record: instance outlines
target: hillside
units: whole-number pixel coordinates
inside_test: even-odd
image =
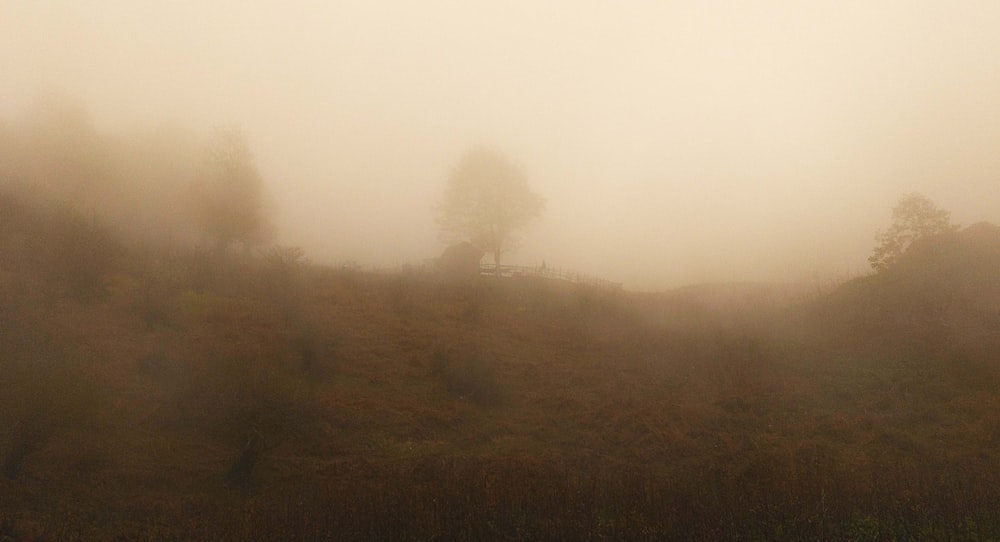
[[[960,231],[922,240],[905,253],[898,263],[884,272],[852,281],[833,293],[822,308],[825,313],[825,322],[858,340],[881,343],[894,348],[906,343],[921,342],[923,347],[948,350],[939,353],[992,364],[1000,347],[1000,226],[979,222]]]
[[[495,280],[458,286],[424,273],[380,274],[311,266],[291,249],[275,249],[261,256],[218,254],[184,247],[131,247],[93,222],[7,197],[0,218],[0,455],[0,540],[468,540],[510,539],[841,540],[991,539],[1000,536],[995,504],[1000,498],[1000,397],[996,394],[997,326],[997,228],[985,224],[916,248],[893,270],[846,284],[829,296],[792,306],[754,288],[713,289],[711,296],[684,291],[661,295],[599,290],[540,280]],[[926,305],[942,301],[948,333],[927,338]]]

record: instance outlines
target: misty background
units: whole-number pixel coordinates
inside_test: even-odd
[[[506,262],[563,267],[625,283],[627,289],[659,289],[704,281],[821,281],[866,272],[876,230],[888,225],[891,207],[903,192],[918,191],[964,223],[1000,219],[1000,3],[900,1],[632,2],[216,2],[0,1],[0,122],[15,122],[42,96],[59,96],[80,103],[101,132],[128,133],[152,127],[208,134],[214,126],[241,125],[275,205],[277,243],[302,246],[314,262],[385,267],[420,263],[442,252],[433,213],[451,167],[469,146],[484,143],[500,148],[525,168],[532,189],[549,200],[545,215],[525,231],[521,247]]]

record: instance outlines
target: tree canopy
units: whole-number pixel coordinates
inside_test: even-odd
[[[237,128],[217,129],[207,149],[206,175],[200,187],[198,211],[198,222],[203,232],[214,240],[219,250],[224,250],[233,243],[242,243],[245,247],[265,241],[272,231],[266,207],[263,181],[257,169],[243,132]]]
[[[939,208],[930,200],[924,196],[916,193],[908,193],[901,197],[892,211],[892,223],[887,230],[878,232],[875,238],[878,244],[869,258],[869,262],[875,271],[882,271],[892,266],[899,257],[917,240],[939,234],[957,230],[959,226],[950,222],[950,212]]]
[[[505,155],[489,147],[477,147],[465,152],[451,172],[441,201],[438,206],[438,223],[444,240],[448,242],[468,241],[487,252],[493,254],[494,262],[499,266],[502,255],[514,248],[517,232],[543,213],[546,200],[530,190],[526,173]]]

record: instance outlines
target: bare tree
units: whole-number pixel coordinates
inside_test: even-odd
[[[875,238],[878,244],[868,259],[874,270],[879,272],[891,267],[902,254],[917,240],[936,235],[957,230],[960,225],[951,223],[949,211],[940,209],[930,200],[924,196],[916,193],[908,193],[901,197],[892,212],[892,223],[887,230],[878,232]]]
[[[543,212],[546,200],[530,190],[526,176],[522,169],[501,152],[485,147],[477,147],[466,152],[451,172],[442,199],[437,207],[438,215],[437,221],[444,240],[451,242],[467,240],[487,252],[492,253],[495,264],[499,266],[503,254],[511,251],[516,243],[516,233]]]

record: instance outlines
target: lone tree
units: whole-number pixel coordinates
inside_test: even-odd
[[[244,134],[240,129],[231,127],[216,130],[207,150],[206,175],[199,188],[198,198],[197,219],[200,229],[214,240],[217,250],[223,252],[234,243],[240,243],[246,248],[265,241],[271,233],[271,225],[267,214],[263,181],[258,171]]]
[[[513,249],[516,242],[515,234],[543,212],[546,200],[530,190],[524,171],[501,152],[485,147],[477,147],[466,152],[451,172],[443,196],[437,208],[438,214],[437,223],[441,229],[442,239],[448,242],[468,241],[493,255],[494,263],[499,267],[502,255]]]
[[[902,254],[917,240],[947,232],[957,231],[959,225],[950,222],[950,212],[939,208],[929,199],[917,193],[908,193],[901,197],[892,211],[892,222],[888,230],[878,232],[875,238],[878,243],[873,253],[868,259],[874,270],[879,272],[891,267]]]

